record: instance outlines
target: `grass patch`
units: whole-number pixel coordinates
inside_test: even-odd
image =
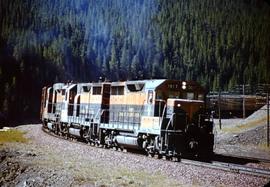
[[[145,186],[153,187],[174,186],[181,186],[178,182],[172,179],[170,179],[163,175],[159,173],[149,173],[145,171],[130,170],[126,168],[119,167],[119,168],[106,167],[94,166],[94,168],[92,164],[91,170],[89,167],[83,168],[79,171],[75,171],[74,174],[75,178],[75,182],[79,185],[88,184],[93,184],[96,186],[126,186],[130,187]]]
[[[11,129],[13,130],[1,131],[0,132],[0,144],[2,144],[10,142],[15,142],[26,143],[27,141],[27,140],[24,136],[25,133],[18,130],[17,130]]]

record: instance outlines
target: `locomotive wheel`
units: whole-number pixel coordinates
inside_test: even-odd
[[[119,147],[118,150],[119,152],[123,152],[123,148]]]
[[[181,161],[181,157],[179,156],[173,156],[172,159],[172,161],[176,162],[180,162]]]
[[[171,155],[167,155],[165,156],[166,160],[172,160],[173,157]]]
[[[155,156],[155,154],[151,152],[147,152],[148,157],[154,158],[153,157]]]
[[[162,158],[162,155],[158,153],[156,155],[155,153],[155,158],[160,159]]]

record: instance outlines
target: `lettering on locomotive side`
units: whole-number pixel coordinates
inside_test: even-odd
[[[183,90],[187,89],[188,90],[192,90],[195,88],[191,85],[187,85],[185,84],[183,85],[179,83],[169,83],[168,85],[167,83],[167,87],[169,90],[173,90],[173,91],[182,89]]]
[[[178,84],[176,83],[173,84],[171,83],[167,85],[167,88],[170,89],[176,89],[176,90],[182,87]]]

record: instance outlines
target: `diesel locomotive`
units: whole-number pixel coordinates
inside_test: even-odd
[[[201,157],[211,156],[213,152],[214,141],[213,128],[213,122],[210,117],[205,111],[205,90],[197,83],[193,81],[184,81],[163,79],[161,80],[145,80],[118,82],[76,83],[57,83],[50,87],[44,87],[42,91],[41,106],[41,118],[43,123],[43,127],[53,132],[58,135],[83,140],[91,144],[95,144],[106,147],[115,147],[129,149],[140,149],[151,155],[165,156],[169,158],[181,158],[182,156]]]

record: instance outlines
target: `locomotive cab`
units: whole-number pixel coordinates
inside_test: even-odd
[[[212,135],[213,122],[211,122],[209,116],[204,115],[204,102],[199,100],[175,99],[167,99],[167,115],[166,117],[170,119],[167,127],[163,127],[164,131],[164,137],[169,136],[165,139],[171,142],[167,142],[168,145],[173,145],[176,149],[175,151],[180,153],[183,152],[187,155],[198,155],[203,156],[204,153],[212,152],[211,147],[213,147],[213,133]]]
[[[148,132],[159,135],[155,137],[155,142],[149,152],[159,152],[159,154],[172,155],[203,155],[201,154],[212,152],[213,144],[213,138],[212,129],[213,123],[209,120],[208,116],[203,115],[204,113],[204,89],[196,83],[192,81],[184,81],[166,80],[152,89],[148,90],[147,104],[145,106],[147,115],[142,117],[141,127],[145,130],[148,126]],[[149,119],[151,118],[156,120],[151,120],[149,125]]]

